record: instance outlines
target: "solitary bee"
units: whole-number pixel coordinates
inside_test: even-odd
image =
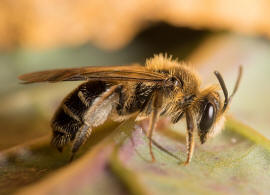
[[[146,66],[141,66],[137,64],[126,66],[92,67],[75,68],[43,71],[26,74],[18,77],[26,83],[45,82],[78,81],[85,80],[86,82],[82,84],[67,96],[57,110],[52,120],[51,125],[53,132],[52,143],[60,152],[68,142],[73,142],[71,160],[81,146],[88,138],[91,134],[93,128],[102,124],[109,118],[115,121],[122,121],[135,116],[137,121],[149,118],[149,125],[147,133],[149,140],[150,153],[153,161],[155,160],[152,150],[152,134],[157,122],[161,116],[169,117],[172,123],[176,123],[185,116],[186,121],[187,131],[186,143],[187,145],[187,158],[185,163],[188,164],[191,160],[194,149],[194,130],[196,129],[202,144],[215,135],[222,129],[225,119],[224,114],[227,110],[231,100],[237,90],[242,74],[242,68],[240,67],[238,77],[232,95],[228,97],[228,93],[223,79],[220,73],[216,71],[214,72],[219,82],[225,98],[223,99],[218,92],[220,86],[214,85],[202,90],[200,88],[200,82],[199,77],[193,69],[185,64],[161,54],[146,60]]]

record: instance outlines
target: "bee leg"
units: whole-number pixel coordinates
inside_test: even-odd
[[[163,99],[159,97],[157,93],[155,93],[153,98],[152,105],[152,110],[151,114],[150,121],[147,133],[147,135],[149,139],[149,148],[151,157],[153,163],[155,160],[155,158],[152,149],[152,138],[153,130],[155,129],[157,122],[159,118],[159,114],[161,103],[162,105],[161,99]]]
[[[156,123],[158,119],[157,111],[155,110],[154,109],[151,115],[150,121],[147,133],[147,135],[149,139],[149,147],[150,153],[152,160],[153,163],[155,160],[155,159],[152,149],[152,135],[154,128],[155,130]]]
[[[76,136],[75,140],[72,147],[72,154],[70,159],[70,163],[72,161],[76,153],[79,149],[82,144],[84,144],[84,143],[88,138],[91,135],[92,129],[89,125],[85,124],[79,129],[79,131]]]
[[[90,135],[92,131],[92,128],[98,126],[102,124],[106,121],[114,106],[114,103],[119,99],[119,95],[115,92],[122,86],[116,85],[114,86],[113,86],[96,99],[95,100],[89,109],[84,116],[84,123],[76,134],[74,142],[73,141],[72,152],[71,161],[76,153],[79,149],[82,144],[84,144]]]
[[[192,114],[188,109],[186,112],[187,134],[186,140],[187,146],[187,158],[184,164],[186,165],[190,163],[194,150],[194,143],[195,145],[194,138],[194,122]]]

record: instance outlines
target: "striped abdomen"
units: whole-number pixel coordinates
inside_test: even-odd
[[[52,144],[56,146],[60,150],[62,150],[63,146],[67,143],[74,140],[77,132],[82,127],[85,122],[84,116],[90,108],[96,99],[113,85],[112,83],[108,83],[101,81],[91,81],[82,84],[65,98],[53,117],[51,126],[53,130],[53,135]]]

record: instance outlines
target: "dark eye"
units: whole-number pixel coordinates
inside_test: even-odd
[[[215,111],[214,107],[211,103],[207,103],[205,107],[204,108],[202,117],[200,122],[199,125],[200,130],[204,132],[208,131],[208,130],[212,125],[214,121],[215,115],[216,114]]]

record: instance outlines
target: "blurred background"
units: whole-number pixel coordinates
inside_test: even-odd
[[[94,0],[90,1],[82,0],[57,1],[25,0],[20,1],[8,0],[2,0],[0,5],[0,151],[16,145],[30,141],[51,133],[49,122],[56,108],[67,93],[79,84],[78,82],[49,84],[45,83],[29,85],[21,85],[17,77],[21,74],[34,71],[57,68],[106,65],[123,65],[138,62],[144,65],[145,59],[162,52],[184,61],[197,68],[202,78],[204,86],[210,83],[218,83],[212,71],[217,70],[221,72],[227,84],[229,91],[231,91],[235,82],[239,65],[244,65],[244,72],[241,84],[238,92],[233,100],[229,114],[249,125],[268,138],[270,138],[269,122],[270,104],[269,78],[270,72],[270,2],[266,0],[236,1],[231,0],[223,1],[201,0],[197,1],[175,0],[166,1],[162,0],[131,0],[127,1],[113,0]]]

